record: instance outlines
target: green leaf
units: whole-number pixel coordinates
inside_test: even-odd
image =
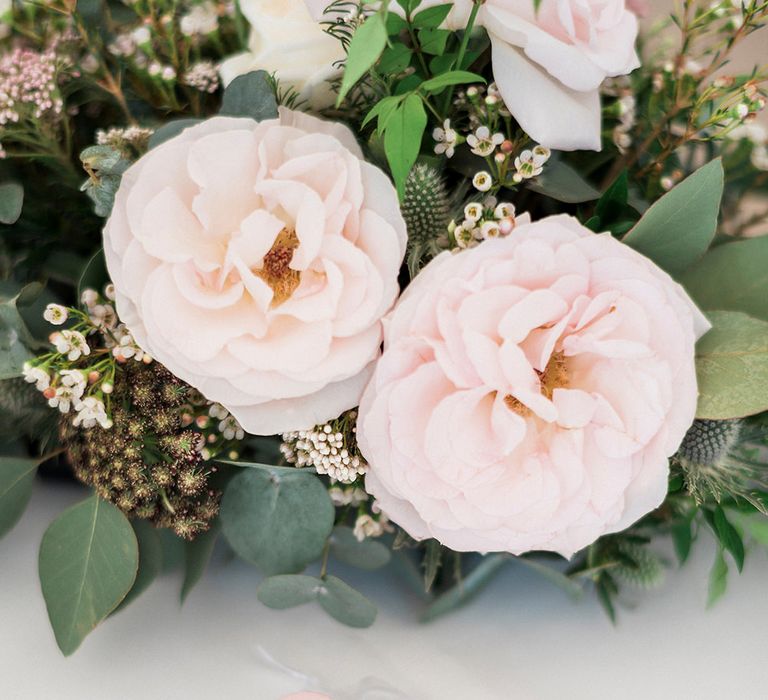
[[[339,107],[349,91],[357,82],[376,62],[382,53],[387,43],[387,30],[384,17],[380,12],[369,17],[355,32],[349,44],[346,64],[337,102]]]
[[[465,604],[479,593],[512,557],[506,554],[490,554],[485,556],[480,564],[474,569],[460,582],[434,600],[426,609],[421,617],[422,622],[430,621]]]
[[[714,238],[723,190],[724,178],[722,163],[719,158],[700,168],[653,204],[625,237],[623,241],[652,260],[672,275],[681,273],[702,257]]]
[[[610,221],[615,219],[622,213],[628,202],[628,174],[626,168],[601,196],[596,205],[595,214],[603,221]]]
[[[266,71],[258,70],[236,77],[224,90],[220,115],[235,117],[246,117],[261,121],[278,117],[278,106],[271,80]]]
[[[42,286],[38,283],[29,284],[19,290],[8,283],[0,283],[0,380],[21,376],[24,363],[32,358],[33,354],[30,349],[38,345],[32,336],[20,312],[20,308],[30,305],[42,291]]]
[[[721,545],[717,550],[715,561],[710,572],[709,581],[707,607],[712,607],[717,601],[725,593],[727,586],[728,567],[724,557],[724,551]]]
[[[761,513],[753,513],[749,514],[743,513],[737,510],[729,510],[730,518],[756,542],[762,546],[768,548],[768,519]]]
[[[15,223],[21,214],[24,198],[24,192],[23,188],[20,184],[13,182],[0,183],[0,223],[8,225]]]
[[[397,108],[389,119],[384,136],[385,151],[400,198],[404,196],[405,183],[412,167],[416,161],[420,150],[423,134],[427,124],[427,116],[421,98],[414,94],[409,94]]]
[[[337,560],[349,565],[366,570],[374,570],[382,567],[389,563],[391,556],[390,550],[382,543],[373,539],[367,538],[361,541],[356,538],[351,528],[338,526],[334,528],[330,538],[330,551]]]
[[[422,29],[434,29],[439,27],[447,18],[453,7],[453,3],[447,3],[439,5],[433,6],[421,11],[414,16],[412,22],[414,27]]]
[[[547,162],[541,175],[527,182],[528,189],[561,202],[570,203],[581,203],[598,199],[601,194],[593,187],[572,167],[560,159],[553,157]]]
[[[437,540],[432,539],[427,542],[423,561],[424,573],[424,589],[427,593],[431,590],[442,563],[443,547]]]
[[[39,576],[50,619],[59,648],[67,656],[71,655],[98,623],[117,607],[132,587],[136,578],[139,557],[136,536],[126,516],[113,505],[94,496],[70,508],[51,524],[43,536],[39,557]]]
[[[221,517],[224,534],[235,552],[245,560],[255,564],[266,574],[295,573],[320,556],[328,536],[332,530],[335,511],[325,488],[316,476],[295,469],[288,471],[248,469],[235,476],[226,487],[221,506]]]
[[[457,70],[448,72],[426,81],[420,85],[425,92],[437,92],[448,86],[468,83],[481,82],[486,82],[482,76],[468,71],[461,71]]]
[[[371,627],[377,615],[376,606],[363,595],[341,580],[333,576],[327,576],[322,582],[317,594],[317,599],[319,603],[328,614],[338,621],[350,627],[361,628]]]
[[[445,50],[447,42],[452,33],[450,31],[442,29],[423,29],[418,32],[418,39],[422,52],[429,55],[442,55]]]
[[[687,518],[673,524],[671,528],[671,534],[677,558],[680,565],[684,564],[687,560],[691,550],[693,539],[692,518]]]
[[[768,409],[768,322],[752,318],[744,313],[732,311],[714,311],[707,314],[714,327],[698,342],[696,349],[696,363],[699,397],[696,417],[704,419],[723,419],[743,417],[756,414]]]
[[[86,264],[79,278],[77,292],[79,301],[82,297],[83,292],[87,289],[91,289],[95,290],[101,294],[109,280],[109,275],[107,270],[105,257],[103,249],[99,249],[90,259]]]
[[[383,52],[378,65],[378,71],[383,74],[399,74],[409,66],[414,53],[410,48],[403,44],[395,44],[389,47]]]
[[[18,457],[0,457],[0,538],[9,532],[17,523],[21,517],[29,501],[33,490],[34,480],[40,461]]]
[[[184,577],[180,595],[181,603],[185,602],[186,598],[200,580],[208,566],[220,531],[220,522],[216,519],[209,530],[199,535],[192,541],[184,543]]]
[[[167,122],[156,130],[149,139],[148,144],[150,150],[178,135],[187,128],[202,123],[203,119],[191,118],[182,118]]]
[[[760,236],[718,246],[708,251],[705,256],[681,277],[681,282],[700,308],[707,310],[724,310],[741,311],[763,320],[768,320],[768,236]]]
[[[315,577],[303,575],[278,575],[267,578],[261,582],[257,589],[257,597],[265,605],[274,609],[287,609],[311,602],[317,599],[317,592],[323,581]]]
[[[722,508],[718,505],[714,511],[713,517],[714,521],[715,532],[721,544],[733,557],[739,572],[743,570],[745,555],[744,546],[741,537],[736,529],[728,520]]]
[[[139,553],[138,571],[133,586],[114,612],[122,610],[141,595],[151,584],[163,569],[163,550],[158,532],[147,520],[135,520],[131,522],[138,543]]]
[[[380,134],[384,132],[388,123],[389,119],[394,113],[398,105],[401,103],[405,96],[401,95],[399,96],[388,96],[379,101],[374,108],[370,110],[363,122],[362,126],[365,127],[372,119],[377,118],[377,129]]]
[[[557,570],[553,567],[530,558],[526,557],[514,557],[512,561],[527,567],[548,580],[562,590],[573,600],[578,600],[583,596],[584,590],[581,585],[573,579]]]

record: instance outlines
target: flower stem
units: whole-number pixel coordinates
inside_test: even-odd
[[[479,11],[481,5],[484,4],[485,0],[474,0],[473,5],[459,48],[456,60],[453,66],[456,70],[461,70],[468,46],[469,42]],[[449,86],[447,90],[446,97],[443,106],[443,113],[447,115],[453,98],[454,86]]]

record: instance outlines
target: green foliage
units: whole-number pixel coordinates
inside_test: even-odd
[[[92,289],[100,292],[109,281],[109,275],[106,266],[106,261],[103,249],[99,249],[88,261],[79,277],[77,289],[77,298],[81,300],[83,291],[87,289]]]
[[[246,468],[229,482],[222,501],[221,514],[224,535],[237,554],[244,559],[256,565],[266,574],[296,573],[320,556],[333,526],[334,509],[325,487],[317,477],[310,473],[294,469]]]
[[[759,236],[755,238],[741,240],[714,247],[697,263],[682,276],[681,281],[698,306],[705,310],[721,310],[742,311],[756,318],[768,321],[768,236]]]
[[[18,522],[27,506],[33,490],[34,480],[40,460],[0,456],[0,539],[9,532]]]
[[[629,205],[628,175],[625,169],[601,196],[596,205],[594,215],[584,225],[596,232],[609,231],[615,235],[623,235],[634,225],[639,216],[635,209]]]
[[[0,223],[8,225],[15,223],[20,217],[23,205],[24,197],[24,189],[20,184],[13,182],[0,183]]]
[[[592,201],[600,198],[600,193],[593,187],[572,167],[554,155],[547,163],[546,167],[541,175],[527,182],[527,189],[561,202],[575,204]]]
[[[377,613],[376,607],[364,596],[341,580],[333,576],[315,577],[300,575],[280,575],[265,579],[257,588],[257,595],[260,601],[269,607],[276,609],[285,609],[315,601],[333,618],[350,627],[363,628],[371,626],[375,620]]]
[[[0,380],[13,378],[21,375],[23,364],[34,356],[30,349],[36,348],[37,344],[28,329],[20,310],[33,303],[42,290],[42,286],[38,283],[29,284],[20,289],[9,282],[2,282],[0,286]]]
[[[427,123],[427,115],[421,98],[415,94],[408,94],[394,109],[392,114],[387,120],[384,130],[384,148],[400,198],[404,196],[406,180],[419,154],[422,139]]]
[[[707,607],[712,607],[722,596],[726,592],[727,584],[728,566],[725,560],[722,545],[717,550],[714,564],[710,572],[707,603]]]
[[[429,592],[432,588],[442,564],[444,549],[437,540],[432,539],[427,541],[422,564],[424,571],[423,575],[424,583],[424,591]]]
[[[80,160],[89,176],[81,188],[93,202],[95,215],[106,218],[110,215],[114,202],[115,195],[119,187],[122,175],[130,164],[118,150],[109,146],[97,145],[85,149],[80,155]]]
[[[136,520],[130,522],[137,540],[139,551],[138,571],[133,586],[114,612],[120,611],[140,596],[152,583],[162,570],[163,566],[163,548],[158,532],[147,520]]]
[[[391,556],[389,548],[383,543],[370,538],[359,541],[355,536],[352,529],[346,527],[336,526],[329,539],[331,554],[340,562],[365,570],[374,570],[384,567],[389,563]]]
[[[696,351],[696,364],[699,393],[697,417],[703,419],[724,419],[744,417],[768,410],[768,322],[752,318],[744,313],[731,311],[715,311],[707,314],[714,327],[698,343]]]
[[[184,543],[184,577],[180,595],[182,604],[202,577],[209,564],[220,530],[220,523],[217,519],[208,531],[197,536],[194,540]]]
[[[680,274],[702,257],[714,238],[724,185],[724,175],[721,159],[715,159],[696,171],[653,204],[624,238],[624,242],[648,257],[672,275]]]
[[[44,398],[32,384],[19,377],[0,381],[0,415],[4,418],[0,426],[0,438],[15,439],[26,436],[36,439],[48,436],[56,429],[56,413],[51,411]]]
[[[149,148],[152,149],[178,135],[187,128],[194,126],[204,121],[196,118],[182,118],[169,121],[164,124],[156,130],[149,139]]]
[[[739,572],[743,570],[745,556],[745,552],[742,538],[737,529],[728,520],[723,509],[719,505],[712,509],[707,509],[703,511],[707,522],[718,540],[721,547],[730,553],[733,558]]]
[[[445,21],[453,8],[453,3],[444,3],[444,4],[433,6],[425,9],[417,13],[413,18],[412,23],[414,27],[421,29],[436,29]]]
[[[42,540],[39,557],[39,572],[42,589],[51,622],[59,648],[67,656],[72,654],[97,624],[116,608],[133,586],[136,578],[139,559],[137,540],[129,521],[116,507],[94,495],[66,511],[49,526]]]
[[[387,45],[387,30],[384,13],[378,12],[367,19],[355,32],[349,44],[346,64],[336,106],[340,106],[349,91],[374,65],[381,55]]]
[[[237,77],[228,85],[224,92],[220,115],[235,117],[248,117],[258,121],[277,118],[278,114],[277,99],[269,75],[264,70],[250,72]]]

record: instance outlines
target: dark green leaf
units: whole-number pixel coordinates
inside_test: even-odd
[[[32,336],[20,312],[20,308],[30,305],[42,291],[42,286],[38,283],[32,283],[20,289],[14,287],[9,283],[0,283],[0,380],[21,376],[24,363],[32,358],[33,354],[30,349],[38,347],[38,344]]]
[[[406,180],[418,156],[424,131],[427,123],[427,116],[421,98],[412,93],[400,104],[389,119],[384,137],[385,151],[400,198],[402,199]]]
[[[138,570],[134,584],[126,596],[113,612],[117,612],[123,609],[140,596],[151,584],[162,570],[163,562],[163,549],[158,532],[147,520],[135,520],[131,522],[139,547],[139,557]]]
[[[405,70],[410,64],[413,54],[412,50],[403,44],[396,44],[384,50],[378,65],[378,71],[383,74],[387,75],[398,74]]]
[[[228,85],[224,91],[220,112],[221,116],[246,117],[261,121],[278,117],[278,106],[271,80],[265,70],[251,72],[237,77]]]
[[[24,192],[23,188],[20,184],[13,182],[0,183],[0,223],[8,225],[15,223],[18,219],[22,210],[24,198]]]
[[[615,219],[622,213],[628,202],[628,175],[625,169],[599,199],[596,205],[595,214],[603,221],[611,221]]]
[[[450,13],[454,3],[446,3],[439,5],[433,6],[419,12],[413,17],[412,23],[414,27],[424,29],[434,29],[439,27],[446,19]]]
[[[721,159],[716,159],[696,171],[653,204],[629,233],[624,237],[624,242],[645,255],[672,275],[680,274],[701,258],[711,243],[715,234],[723,189],[724,177]]]
[[[217,540],[220,529],[220,524],[217,519],[208,531],[197,536],[193,541],[184,543],[184,578],[180,594],[181,602],[185,601],[188,595],[201,579],[208,565]]]
[[[82,297],[83,292],[87,289],[93,289],[101,294],[109,280],[109,275],[106,266],[106,262],[103,249],[99,249],[88,262],[82,272],[79,278],[77,293],[79,301]]]
[[[448,86],[468,83],[481,82],[485,82],[485,79],[479,75],[471,72],[458,70],[448,72],[426,81],[420,87],[426,92],[437,92]]]
[[[37,460],[5,456],[0,458],[0,538],[8,533],[18,522],[27,506],[32,493],[35,475],[40,462]]]
[[[418,39],[423,53],[430,55],[442,55],[446,47],[447,41],[451,35],[451,31],[440,29],[423,29],[418,32]]]
[[[556,200],[567,203],[581,203],[598,199],[601,194],[594,188],[574,169],[563,161],[553,157],[545,166],[542,174],[536,178],[527,182],[528,189]]]
[[[739,572],[743,570],[745,555],[744,547],[741,536],[736,529],[728,520],[722,508],[718,505],[714,511],[714,520],[715,532],[721,544],[733,557]]]
[[[690,554],[693,538],[692,523],[691,519],[686,519],[672,524],[671,533],[678,561],[681,565],[686,562]]]
[[[355,32],[349,44],[346,64],[337,102],[338,107],[349,91],[357,82],[376,62],[386,46],[387,40],[387,31],[384,18],[381,13],[376,13],[368,18]]]
[[[192,118],[183,118],[170,121],[166,123],[155,131],[150,138],[148,144],[150,149],[154,148],[178,135],[187,128],[194,126],[202,122],[202,119]]]
[[[67,656],[73,653],[95,626],[117,607],[134,584],[138,565],[138,545],[133,529],[124,514],[113,505],[94,496],[70,508],[54,521],[44,534],[39,555],[39,572],[42,589],[51,623],[60,649]]]
[[[244,559],[256,564],[265,574],[296,573],[321,555],[325,542],[333,527],[334,509],[325,487],[313,474],[294,469],[281,471],[261,469],[248,469],[235,476],[228,484],[222,500],[221,517],[224,534],[235,552]]]
[[[370,627],[375,620],[377,613],[376,606],[364,596],[341,580],[333,576],[328,576],[322,582],[317,594],[317,600],[326,612],[338,621],[348,626],[358,628]]]
[[[430,621],[465,604],[480,592],[511,558],[508,554],[489,554],[484,557],[482,562],[474,569],[459,583],[438,597],[426,609],[422,615],[421,620],[425,622]]]
[[[334,528],[330,538],[330,551],[336,559],[344,563],[361,569],[372,570],[378,569],[386,565],[389,561],[391,556],[390,551],[383,543],[369,538],[359,541],[355,536],[351,528],[338,526]]]
[[[432,539],[427,542],[423,561],[424,573],[424,590],[428,592],[431,590],[441,565],[443,552],[443,546],[436,540]]]
[[[278,575],[267,578],[261,582],[257,589],[257,597],[265,605],[274,609],[287,609],[316,600],[318,590],[322,584],[321,580],[315,577],[302,575]]]
[[[722,310],[741,311],[760,319],[768,321],[768,236],[759,236],[754,238],[741,240],[713,248],[681,277],[681,282],[700,308],[707,310]]]

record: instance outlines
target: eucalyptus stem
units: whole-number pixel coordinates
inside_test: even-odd
[[[320,578],[324,580],[327,575],[328,562],[329,558],[330,546],[330,538],[328,538],[325,543],[323,550],[322,557],[322,561],[320,573]]]

